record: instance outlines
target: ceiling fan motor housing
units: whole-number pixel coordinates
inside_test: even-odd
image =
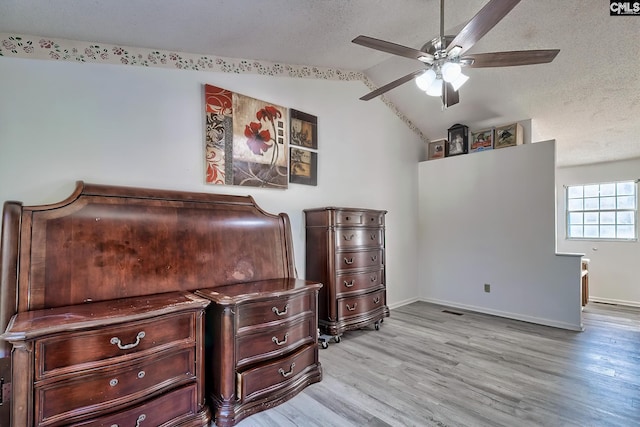
[[[441,59],[447,57],[446,49],[455,36],[449,36],[437,37],[426,43],[422,46],[421,51],[428,53],[433,56],[437,59]]]

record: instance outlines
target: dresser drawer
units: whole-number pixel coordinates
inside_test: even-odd
[[[67,381],[59,381],[44,385],[36,384],[35,396],[35,411],[37,421],[47,425],[66,419],[73,414],[74,416],[125,404],[137,400],[141,400],[168,387],[195,380],[195,348],[188,348],[183,350],[151,355],[141,359],[138,363],[127,365],[122,364],[118,367],[109,367],[82,373]]]
[[[289,319],[303,313],[310,312],[312,308],[315,295],[311,293],[306,293],[292,296],[287,296],[271,299],[267,301],[243,304],[239,305],[238,309],[237,318],[238,332],[242,334],[242,328],[272,322],[277,322]]]
[[[386,305],[384,289],[379,291],[374,292],[355,297],[350,297],[338,299],[338,318],[344,318],[356,316],[376,310],[378,308],[382,308]]]
[[[277,357],[292,351],[305,344],[315,342],[317,335],[317,325],[313,316],[308,316],[301,321],[289,322],[279,327],[269,328],[268,332],[262,330],[253,334],[248,334],[238,339],[236,354],[237,366],[240,367],[269,358]]]
[[[381,229],[353,228],[336,228],[336,244],[339,248],[362,247],[379,247],[383,245],[383,234]]]
[[[337,253],[336,256],[336,266],[337,270],[346,269],[363,268],[377,266],[381,266],[383,263],[383,254],[382,250],[370,250],[368,251],[352,251]]]
[[[384,270],[380,269],[372,270],[355,273],[339,274],[336,277],[336,292],[337,296],[341,296],[343,294],[378,287],[384,283],[383,279],[384,277]]]
[[[245,401],[254,399],[266,393],[272,393],[277,389],[282,387],[294,381],[310,367],[318,364],[317,355],[317,346],[313,345],[307,345],[297,352],[287,357],[259,366],[238,374],[238,384],[239,398]]]
[[[150,321],[144,321],[84,332],[78,332],[41,339],[36,342],[36,360],[40,362],[36,370],[36,379],[39,380],[56,374],[83,369],[82,365],[100,361],[103,365],[114,363],[107,359],[152,349],[156,351],[166,348],[177,341],[195,342],[195,313],[185,313],[178,315],[161,317]]]
[[[199,408],[197,404],[197,387],[195,383],[168,393],[146,403],[135,406],[129,409],[83,422],[72,424],[70,425],[74,427],[122,427],[139,426],[170,427],[175,426],[180,419],[197,416]]]
[[[336,211],[335,216],[335,220],[336,224],[341,225],[377,226],[384,225],[384,212],[340,210],[342,211]]]

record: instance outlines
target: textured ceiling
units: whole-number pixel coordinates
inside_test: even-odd
[[[532,140],[557,139],[557,165],[564,166],[640,157],[640,16],[609,17],[609,3],[601,0],[522,0],[507,16],[472,48],[470,53],[531,49],[561,49],[559,56],[550,64],[492,69],[467,69],[470,79],[460,91],[460,103],[443,111],[438,99],[426,96],[410,82],[388,92],[386,97],[430,139],[445,137],[447,128],[456,122],[478,129],[532,118]],[[363,71],[379,86],[420,68],[419,62],[371,50],[351,43],[352,38],[362,34],[417,48],[439,33],[439,0],[184,0],[180,1],[160,0],[1,0],[0,5],[0,31],[84,41],[304,65],[311,65]],[[486,4],[488,0],[445,0],[445,30],[453,35]],[[363,84],[363,95],[369,91]]]

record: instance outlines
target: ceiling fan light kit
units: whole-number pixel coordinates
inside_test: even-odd
[[[443,90],[443,82],[441,79],[437,79],[432,82],[432,83],[426,91],[425,91],[427,95],[439,97],[442,96]]]
[[[423,91],[427,91],[436,78],[436,72],[431,69],[426,70],[426,71],[415,78],[415,82],[419,89]]]
[[[458,90],[469,78],[470,77],[462,73],[460,73],[457,78],[453,81],[451,83],[454,90],[454,91],[458,91]]]
[[[446,62],[441,66],[441,70],[442,76],[444,81],[451,82],[455,81],[457,77],[461,74],[461,67],[459,64],[452,62]]]
[[[476,68],[501,67],[550,63],[560,51],[556,49],[498,52],[463,55],[481,38],[508,14],[521,0],[490,0],[463,28],[456,36],[444,36],[444,0],[441,0],[440,15],[440,35],[422,46],[420,50],[362,35],[355,38],[352,42],[366,47],[417,60],[423,63],[426,71],[418,70],[411,73],[381,87],[361,97],[360,100],[370,100],[413,79],[420,90],[425,91],[428,95],[441,97],[445,108],[459,103],[458,89],[470,78],[462,73],[462,67]]]

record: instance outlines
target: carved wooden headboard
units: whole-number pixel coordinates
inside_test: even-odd
[[[0,266],[0,328],[4,331],[11,316],[17,312],[180,290],[192,290],[242,282],[295,276],[295,272],[289,219],[286,214],[274,215],[265,212],[258,207],[252,197],[156,190],[90,184],[79,181],[73,195],[58,204],[29,207],[11,201],[4,203]]]

